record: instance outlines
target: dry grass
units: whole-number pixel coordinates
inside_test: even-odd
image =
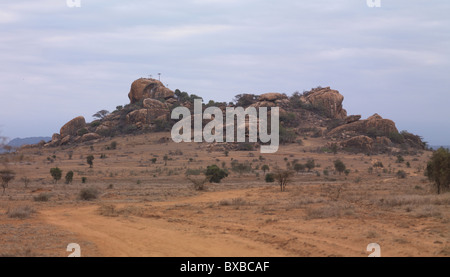
[[[37,232],[44,242],[52,242],[52,235],[58,233],[51,229],[23,231],[30,227],[18,224],[31,222],[31,227],[38,226],[37,220],[46,211],[63,207],[75,212],[78,208],[93,207],[92,217],[103,216],[102,220],[131,224],[151,218],[161,219],[151,223],[168,222],[189,236],[203,235],[213,238],[221,238],[216,232],[224,232],[243,241],[252,240],[271,249],[280,249],[294,256],[358,255],[359,251],[364,248],[367,239],[397,243],[403,250],[389,249],[393,255],[449,255],[448,240],[450,193],[435,195],[423,178],[423,172],[415,173],[417,166],[426,164],[428,152],[418,157],[412,169],[402,168],[409,174],[405,180],[395,177],[396,165],[388,155],[338,154],[317,153],[314,149],[326,142],[309,138],[301,145],[283,145],[276,155],[264,155],[262,160],[250,157],[246,151],[230,151],[227,157],[222,152],[208,152],[205,145],[194,144],[157,143],[159,137],[168,134],[153,134],[142,136],[114,137],[120,147],[106,151],[104,146],[112,143],[106,139],[95,146],[93,151],[87,143],[61,148],[26,149],[24,153],[32,163],[11,163],[11,168],[30,177],[30,182],[26,190],[19,177],[0,199],[0,221],[9,220],[10,224],[0,224],[0,255],[17,256],[52,254],[52,247],[46,253],[32,247],[17,238],[12,240],[11,233],[37,241],[32,232]],[[193,169],[224,163],[228,166],[232,160],[252,164],[253,173],[240,175],[233,172],[219,184],[207,184],[207,190],[195,190],[185,174],[203,180],[202,172]],[[265,163],[271,167],[286,165],[285,157],[290,162],[296,159],[303,163],[309,158],[313,158],[321,167],[310,172],[295,174],[284,192],[280,192],[278,184],[264,182],[264,175],[261,168]],[[60,152],[57,157],[58,166],[66,173],[69,169],[75,172],[73,185],[53,184],[47,169],[52,166],[44,158],[55,152]],[[338,175],[330,171],[329,176],[317,176],[314,172],[333,167],[333,161],[339,157],[351,170],[350,176]],[[103,194],[93,202],[79,201],[79,192],[94,187]],[[369,174],[367,168],[376,161],[382,161],[386,168],[392,163],[392,174],[380,172]],[[95,170],[88,169],[84,158],[91,154],[96,157]],[[176,153],[178,148],[180,152],[165,164],[163,158],[168,152]],[[34,213],[33,204],[42,212],[37,216],[30,216]],[[87,184],[80,183],[82,175],[88,178]],[[61,234],[63,244],[71,240]],[[73,151],[72,159],[67,158],[67,151]],[[98,158],[106,152],[107,159]],[[14,218],[28,218],[25,222]],[[336,248],[336,244],[349,247]],[[7,248],[2,247],[9,241]],[[157,162],[151,161],[156,156]]]
[[[32,214],[36,212],[34,208],[28,205],[24,206],[20,206],[9,209],[8,210],[6,214],[7,214],[9,218],[15,218],[24,219],[29,218]]]

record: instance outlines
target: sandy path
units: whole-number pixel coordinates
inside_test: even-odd
[[[55,225],[75,233],[79,236],[97,245],[101,256],[145,256],[149,257],[204,256],[285,256],[289,254],[281,250],[274,249],[269,245],[231,234],[224,234],[221,229],[205,236],[200,230],[194,229],[184,231],[179,227],[180,223],[170,222],[163,218],[119,217],[107,217],[99,215],[97,211],[98,206],[89,206],[80,208],[60,208],[40,211],[40,215],[47,223]],[[245,191],[238,191],[233,193],[227,192],[220,192],[204,194],[177,202],[176,204],[206,202],[225,198],[225,194],[229,198],[242,194]],[[173,205],[173,202],[158,202],[151,205]]]

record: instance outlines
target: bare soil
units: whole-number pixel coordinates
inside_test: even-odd
[[[0,198],[0,256],[67,256],[66,246],[70,243],[79,243],[82,256],[144,256],[148,257],[205,256],[272,256],[276,257],[301,256],[369,256],[366,248],[369,243],[379,243],[382,256],[450,256],[450,193],[437,194],[422,173],[432,152],[425,151],[403,156],[406,162],[396,163],[396,156],[341,153],[334,154],[315,151],[325,142],[320,139],[307,138],[302,145],[294,144],[282,146],[276,154],[261,154],[257,151],[230,151],[228,155],[221,151],[211,150],[206,143],[159,143],[161,137],[170,137],[165,133],[103,139],[99,142],[52,148],[28,148],[2,157],[7,159],[7,166],[18,174]],[[266,163],[272,171],[276,166],[286,168],[294,162],[305,163],[311,157],[318,166],[311,171],[297,172],[282,193],[277,183],[266,183],[261,168]],[[207,184],[205,191],[196,191],[185,172],[196,173],[212,164],[227,168],[231,174],[219,184]],[[94,187],[100,192],[97,199],[88,202],[79,198],[80,189]],[[239,174],[231,170],[231,160],[252,164],[252,171]],[[335,173],[333,161],[340,158],[351,172],[347,175]],[[49,172],[51,168],[57,166],[63,170],[63,178],[55,185]],[[70,169],[75,172],[72,184],[64,184],[64,176]],[[89,168],[85,160],[89,154],[95,157],[93,168]],[[367,171],[376,161],[381,161],[385,167]],[[395,175],[399,169],[407,173],[406,179],[400,179]],[[117,149],[107,150],[113,140],[117,142]],[[35,201],[38,195],[48,197],[48,201]],[[198,179],[205,177],[201,174],[189,176]],[[25,188],[24,176],[31,180]],[[86,184],[81,182],[82,176],[87,178]]]

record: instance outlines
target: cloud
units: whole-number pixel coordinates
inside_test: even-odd
[[[331,1],[249,1],[200,0],[180,1],[118,1],[104,0],[92,1],[82,0],[82,8],[68,8],[63,0],[19,0],[0,2],[0,102],[10,104],[0,110],[0,123],[4,135],[15,136],[47,135],[57,131],[63,123],[78,115],[84,115],[87,119],[98,110],[126,103],[129,86],[134,79],[162,72],[162,81],[172,89],[178,88],[210,99],[228,101],[241,92],[262,93],[272,91],[290,93],[320,85],[331,86],[345,95],[344,107],[351,113],[360,113],[365,117],[377,112],[396,121],[400,129],[405,126],[435,142],[450,141],[450,133],[439,136],[424,125],[439,124],[450,130],[450,112],[445,106],[450,100],[450,95],[446,91],[450,84],[447,75],[450,70],[450,20],[446,14],[450,7],[449,1],[382,1],[382,8],[369,9],[364,0]]]

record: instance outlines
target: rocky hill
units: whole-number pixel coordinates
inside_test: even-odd
[[[338,149],[355,152],[367,152],[371,153],[386,152],[395,152],[401,149],[424,149],[426,145],[419,136],[404,131],[399,132],[394,122],[375,114],[366,119],[361,119],[361,115],[348,115],[343,106],[344,96],[337,91],[327,87],[320,87],[301,93],[297,92],[290,96],[280,93],[267,93],[259,95],[247,94],[240,94],[235,97],[234,102],[226,103],[219,103],[211,101],[202,107],[215,106],[219,107],[224,111],[227,106],[260,107],[280,107],[280,142],[285,143],[298,143],[308,137],[321,137],[327,139],[328,143],[323,147],[329,149]],[[183,106],[193,109],[193,100],[200,97],[176,90],[175,92],[167,88],[159,81],[154,79],[140,78],[132,83],[128,96],[131,102],[123,107],[119,105],[116,110],[111,113],[106,113],[97,120],[87,124],[84,117],[80,116],[73,119],[60,128],[60,133],[52,135],[52,141],[44,145],[50,147],[96,140],[101,138],[126,134],[165,131],[170,131],[171,127],[176,121],[170,119],[171,110],[178,106]]]

